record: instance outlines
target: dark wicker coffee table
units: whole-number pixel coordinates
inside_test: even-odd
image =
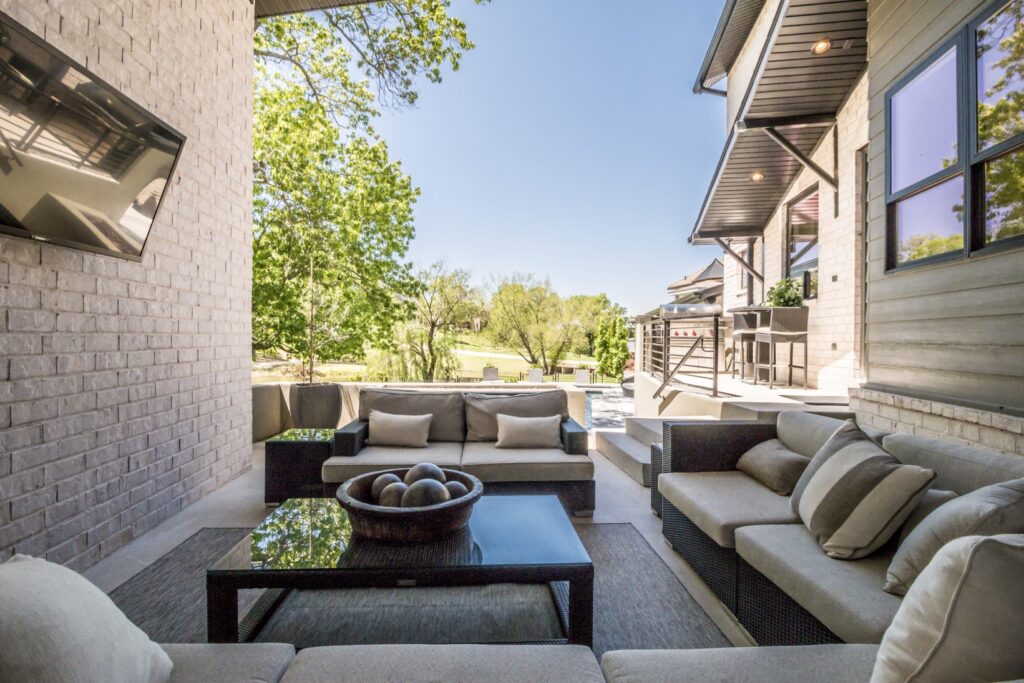
[[[331,457],[334,434],[333,429],[290,429],[266,441],[265,448],[265,503],[269,505],[278,504],[290,498],[318,498],[324,495],[321,471],[323,462]]]
[[[210,643],[239,641],[238,590],[243,589],[336,589],[364,587],[456,586],[504,583],[551,583],[556,598],[560,595],[567,643],[591,646],[593,626],[593,564],[556,496],[484,496],[474,507],[469,526],[460,533],[439,541],[423,544],[392,544],[370,541],[352,533],[347,516],[335,499],[290,499],[280,506],[227,554],[207,570],[208,639]],[[283,591],[267,592],[278,597],[245,617],[243,639],[256,633],[276,606]]]

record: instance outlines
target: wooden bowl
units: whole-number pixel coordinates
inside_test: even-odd
[[[448,481],[457,481],[465,485],[469,493],[459,498],[429,506],[404,508],[380,506],[370,502],[372,482],[380,475],[391,473],[403,479],[409,468],[403,468],[366,473],[347,480],[338,487],[336,496],[341,506],[346,510],[354,532],[369,539],[382,541],[411,543],[431,541],[453,533],[467,527],[473,506],[483,493],[483,484],[477,477],[456,470],[442,469]]]

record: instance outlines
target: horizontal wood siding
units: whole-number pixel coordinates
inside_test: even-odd
[[[895,81],[935,50],[986,5],[985,0],[873,0],[869,3],[868,28],[869,57],[868,242],[867,328],[866,335],[868,378],[870,384],[933,394],[995,406],[1024,407],[1024,249],[885,273],[884,97]]]

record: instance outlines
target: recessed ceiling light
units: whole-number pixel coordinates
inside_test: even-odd
[[[827,38],[821,38],[811,45],[811,53],[817,56],[826,54],[832,48],[832,43],[830,39],[826,37]]]
[[[765,174],[760,171],[756,171],[751,174],[750,178],[754,183],[760,182],[765,179]]]

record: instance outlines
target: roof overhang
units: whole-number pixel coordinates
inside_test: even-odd
[[[337,8],[351,5],[366,4],[373,0],[254,0],[255,19],[281,15]]]
[[[722,93],[712,87],[724,78],[732,67],[764,6],[766,0],[726,0],[719,22],[693,87],[694,93],[709,92]]]
[[[836,115],[866,67],[867,1],[861,0],[781,0],[769,37],[717,166],[689,242],[696,244],[713,244],[717,240],[757,238],[801,170],[806,166],[829,183],[835,183],[826,170],[816,167],[809,157],[834,124]],[[823,55],[812,55],[810,45],[827,36],[833,47]]]

